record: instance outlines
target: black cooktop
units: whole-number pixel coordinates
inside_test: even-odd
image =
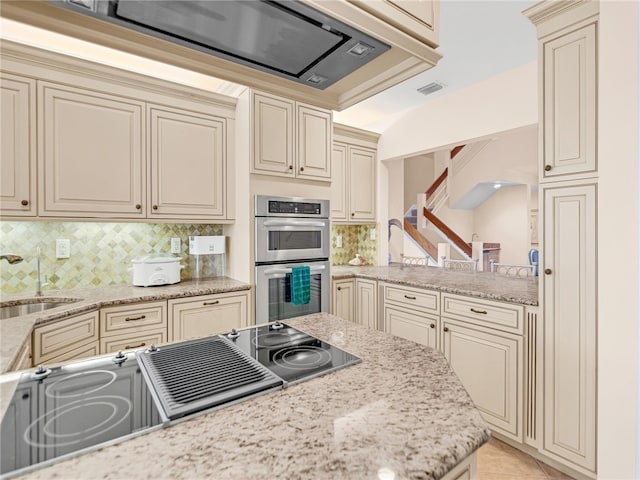
[[[283,380],[288,384],[297,383],[345,367],[359,363],[361,359],[332,345],[281,322],[227,334],[226,337],[234,342],[239,348]]]

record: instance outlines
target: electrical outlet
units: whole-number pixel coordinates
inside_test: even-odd
[[[56,259],[65,259],[70,258],[70,239],[56,239]]]
[[[338,248],[342,248],[342,235],[337,235],[336,238],[336,247]]]
[[[376,240],[376,228],[371,228],[370,231],[370,240]]]
[[[181,252],[181,239],[178,237],[175,237],[171,238],[171,253],[174,254],[180,254]]]

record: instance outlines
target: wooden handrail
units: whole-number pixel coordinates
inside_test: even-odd
[[[431,196],[444,181],[447,178],[448,174],[448,168],[445,168],[443,172],[441,174],[426,191],[426,199],[428,200]]]
[[[445,224],[426,208],[423,208],[423,213],[425,217],[462,251],[469,257],[473,256],[472,255],[472,249],[467,243]]]
[[[461,145],[457,146],[451,150],[451,157],[452,159],[467,145]]]
[[[406,218],[404,221],[404,228],[405,232],[409,234],[431,257],[437,261],[437,248],[422,235]]]

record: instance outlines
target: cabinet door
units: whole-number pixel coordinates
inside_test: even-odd
[[[560,456],[590,470],[595,470],[596,427],[596,277],[596,184],[586,184],[544,189],[544,249],[542,278],[544,331],[544,423],[543,450]]]
[[[457,375],[487,422],[498,432],[517,441],[522,441],[522,352],[523,344],[522,337],[479,327],[468,327],[461,323],[457,323],[442,317],[442,350],[451,367]]]
[[[385,331],[402,338],[434,348],[438,348],[439,317],[433,315],[423,314],[414,311],[408,310],[392,305],[385,304],[384,309],[384,315]]]
[[[596,27],[594,23],[576,30],[573,26],[556,37],[542,43],[544,103],[543,107],[544,137],[544,156],[542,170],[542,180],[571,174],[592,173],[597,170],[596,161]]]
[[[331,219],[334,221],[347,221],[349,217],[348,210],[349,210],[347,189],[348,173],[347,167],[348,163],[347,152],[348,148],[346,144],[335,142],[332,149],[332,161],[331,172],[332,176],[330,205],[331,207]]]
[[[21,216],[36,216],[36,210],[36,112],[35,90],[36,84],[34,80],[7,74],[3,74],[0,80],[0,110],[1,114],[0,143],[0,211],[2,215]]]
[[[353,279],[333,281],[333,306],[332,313],[337,316],[350,321],[355,321],[355,280]]]
[[[145,189],[144,116],[143,103],[103,93],[38,81],[38,133],[40,158],[40,176],[39,207],[41,216],[58,216],[144,218],[145,210],[143,203]]]
[[[296,177],[324,181],[331,181],[332,126],[332,116],[330,111],[322,110],[307,105],[297,104],[297,168]]]
[[[375,203],[376,197],[375,193],[376,185],[376,167],[375,163],[376,159],[375,151],[364,148],[349,146],[349,194],[350,198],[349,202],[350,206],[349,219],[352,221],[375,221],[376,213]]]
[[[178,341],[209,336],[248,326],[248,294],[244,294],[233,294],[204,296],[197,299],[181,300],[169,300],[169,341]]]
[[[377,310],[377,282],[375,281],[360,279],[356,279],[356,303],[356,322],[362,325],[367,326],[372,329],[378,329]]]
[[[282,176],[294,176],[294,102],[254,92],[253,99],[253,110],[252,127],[253,151],[252,172]]]
[[[61,359],[78,358],[84,352],[98,354],[97,345],[99,336],[98,331],[98,311],[68,318],[36,327],[33,332],[34,364],[38,364],[45,361],[61,361]],[[76,351],[70,357],[65,354]]]
[[[152,105],[149,109],[150,133],[151,183],[151,217],[167,217],[183,216],[203,218],[225,218],[225,206],[226,170],[225,119]]]

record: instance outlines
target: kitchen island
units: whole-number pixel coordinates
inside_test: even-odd
[[[322,313],[286,321],[291,325],[363,358],[359,364],[193,418],[173,425],[31,473],[25,478],[104,478],[240,479],[249,478],[318,479],[440,479],[490,438],[490,431],[441,352]]]

